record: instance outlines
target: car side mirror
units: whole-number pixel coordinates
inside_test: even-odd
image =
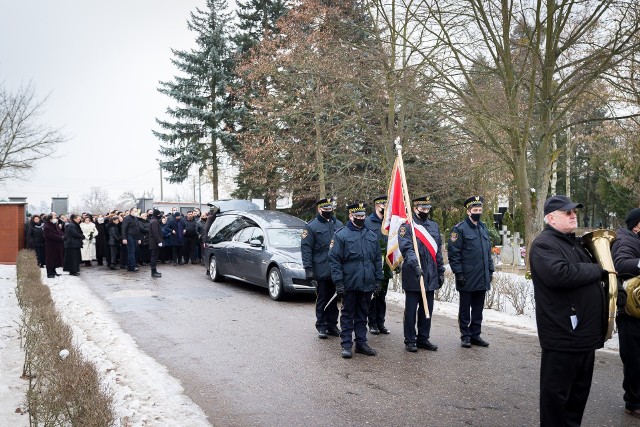
[[[261,241],[258,239],[253,239],[248,243],[253,247],[261,247],[263,246],[262,241]]]

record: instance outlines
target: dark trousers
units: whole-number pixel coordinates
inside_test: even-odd
[[[127,245],[123,244],[121,244],[120,256],[119,260],[122,268],[126,268],[127,266]]]
[[[185,236],[183,242],[183,251],[185,262],[186,263],[190,261],[194,263],[197,259],[197,248],[198,240],[197,236],[195,237],[189,237]]]
[[[150,261],[150,251],[149,246],[147,243],[146,245],[142,244],[138,246],[138,255],[137,257],[140,264],[149,263]]]
[[[388,288],[388,279],[384,279],[381,283],[381,289],[378,295],[373,296],[371,300],[369,305],[368,316],[368,323],[370,327],[375,327],[380,328],[384,327],[386,311],[386,296]]]
[[[37,260],[39,266],[45,265],[45,251],[44,246],[35,246],[34,249],[36,254]]]
[[[434,301],[434,291],[427,291],[426,294],[428,308],[430,317],[426,317],[423,300],[420,291],[405,291],[404,331],[404,340],[405,344],[418,342],[425,343],[430,339],[431,317],[433,311]],[[416,338],[416,316],[417,318],[417,328],[418,330]]]
[[[104,251],[106,261],[108,266],[111,266],[113,262],[112,260],[113,258],[111,252],[111,244],[110,246],[107,242],[105,245],[105,253]],[[108,238],[107,241],[108,243]]]
[[[167,261],[171,261],[172,259],[172,251],[171,246],[166,246],[163,242],[163,246],[160,250],[159,260],[163,262]]]
[[[156,247],[153,248],[149,247],[150,255],[150,267],[152,271],[156,269],[160,248],[156,246]]]
[[[56,274],[56,268],[52,268],[48,266],[50,265],[46,265],[47,276],[52,276]]]
[[[110,265],[115,265],[116,260],[118,259],[118,255],[120,250],[120,246],[121,245],[117,244],[115,245],[111,245],[109,246],[110,250],[109,252],[111,263],[110,261]]]
[[[462,339],[479,338],[481,331],[481,326],[483,315],[483,309],[486,291],[460,291],[459,318],[459,325]]]
[[[317,297],[316,302],[316,326],[317,330],[326,332],[327,328],[331,327],[332,328],[337,327],[338,317],[339,313],[337,303],[337,298],[334,298],[328,306],[327,305],[336,292],[335,285],[332,280],[317,280],[317,286],[316,293]]]
[[[137,238],[132,235],[127,235],[127,259],[128,263],[127,267],[131,270],[135,269],[137,266],[137,258],[136,254],[137,250]]]
[[[540,379],[540,427],[555,426],[580,426],[584,411],[588,398],[592,381],[595,355],[595,350],[576,352],[555,351],[542,349]]]
[[[181,263],[182,251],[182,246],[180,245],[173,245],[175,246],[171,246],[172,257],[174,265],[180,261]]]
[[[369,303],[373,292],[353,291],[347,291],[344,295],[342,306],[340,319],[341,331],[341,346],[344,348],[351,348],[353,341],[353,334],[355,331],[355,342],[357,347],[367,343],[367,316]]]
[[[640,319],[624,314],[619,314],[616,319],[618,330],[620,356],[623,363],[623,384],[625,405],[626,409],[635,410],[640,409]]]

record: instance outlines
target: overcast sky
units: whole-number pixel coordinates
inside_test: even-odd
[[[0,198],[12,196],[26,196],[30,205],[39,206],[43,200],[49,205],[51,197],[68,195],[71,208],[93,187],[104,187],[115,200],[125,191],[143,192],[153,190],[157,200],[160,195],[158,140],[153,137],[151,129],[158,129],[154,118],[162,117],[171,100],[157,91],[159,81],[171,80],[176,73],[170,49],[186,50],[195,46],[195,34],[188,30],[186,24],[190,12],[205,5],[205,0],[114,0],[98,2],[74,0],[37,0],[21,1],[1,0],[0,27],[0,81],[11,91],[31,82],[39,99],[49,96],[41,120],[52,127],[60,127],[70,140],[58,147],[56,157],[40,161],[24,180],[0,183]],[[170,185],[164,181],[164,200],[172,200],[179,194],[193,194],[192,183],[181,186]],[[203,202],[211,198],[211,189],[203,186]]]

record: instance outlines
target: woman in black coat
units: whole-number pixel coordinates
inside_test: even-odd
[[[43,228],[43,232],[45,253],[45,261],[48,279],[61,275],[55,271],[57,267],[62,267],[64,263],[64,234],[57,224],[58,219],[50,215],[45,217]]]
[[[45,262],[44,243],[44,238],[43,225],[39,216],[35,215],[31,218],[27,230],[27,249],[33,249],[36,253],[38,264],[41,268],[44,267]]]
[[[65,242],[64,240],[65,253],[64,266],[63,271],[67,271],[74,276],[79,276],[79,271],[81,259],[81,249],[83,245],[84,235],[79,225],[82,219],[78,214],[71,214],[70,221],[65,228]]]
[[[147,213],[142,213],[138,219],[139,227],[139,231],[140,243],[138,247],[138,264],[141,265],[150,264],[150,251],[149,242],[150,224],[149,219]]]
[[[106,228],[107,223],[104,216],[101,213],[97,218],[95,223],[99,234],[95,237],[96,251],[96,258],[98,266],[104,266],[103,260],[107,255],[108,247],[108,231]]]

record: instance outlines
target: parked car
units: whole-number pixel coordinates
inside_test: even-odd
[[[233,210],[240,211],[259,210],[260,208],[258,205],[248,200],[236,199],[223,199],[219,200],[215,200],[206,204],[210,206],[215,205],[219,208],[221,213]]]
[[[306,223],[298,218],[278,211],[261,210],[231,211],[220,213],[210,229],[204,245],[203,255],[205,262],[208,262],[210,278],[216,282],[228,277],[268,288],[270,297],[275,300],[282,300],[286,293],[315,293],[315,287],[305,279],[300,247],[300,237]]]

